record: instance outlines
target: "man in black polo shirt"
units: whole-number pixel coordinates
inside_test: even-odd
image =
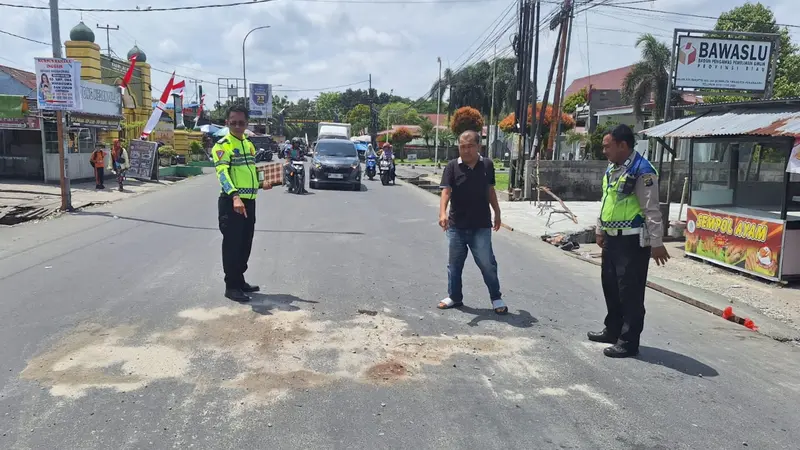
[[[440,205],[439,224],[447,234],[449,245],[448,276],[448,297],[441,301],[438,306],[441,310],[463,305],[462,274],[468,251],[472,252],[473,257],[481,272],[488,289],[494,311],[498,314],[504,314],[509,311],[502,299],[497,270],[497,263],[492,249],[491,230],[498,231],[501,225],[500,208],[494,187],[495,183],[495,173],[492,161],[480,155],[480,135],[474,131],[466,131],[459,136],[459,158],[449,162],[444,171],[440,186],[442,190]],[[494,222],[490,211],[490,206],[494,213]],[[448,203],[450,207],[449,216],[447,211]]]

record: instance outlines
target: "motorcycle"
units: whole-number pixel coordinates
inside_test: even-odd
[[[376,174],[377,170],[377,161],[375,156],[368,156],[366,162],[366,175],[368,176],[369,180],[373,180]]]
[[[387,159],[382,159],[379,166],[380,168],[380,177],[382,185],[387,186],[390,182],[394,185],[394,179],[395,177],[392,169],[392,165]]]
[[[302,194],[306,192],[305,187],[305,167],[303,161],[291,161],[291,166],[288,171],[288,177],[287,186],[290,193]]]
[[[273,156],[272,150],[270,149],[259,148],[254,158],[255,162],[269,162],[272,160]]]

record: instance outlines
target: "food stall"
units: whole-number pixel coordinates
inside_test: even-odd
[[[686,238],[685,249],[687,255],[769,280],[784,282],[800,279],[800,99],[768,100],[684,107],[684,117],[641,131],[643,135],[657,140],[667,147],[673,146],[679,160],[688,161],[688,203],[685,234]]]

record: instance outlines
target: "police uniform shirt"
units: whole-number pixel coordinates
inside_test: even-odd
[[[659,247],[663,245],[663,229],[662,216],[659,207],[659,200],[658,179],[657,175],[648,173],[639,176],[635,184],[634,193],[638,200],[643,214],[645,218],[646,229],[648,233],[649,241],[651,247]],[[634,151],[623,164],[614,164],[612,168],[608,173],[609,180],[609,184],[616,182],[625,172],[633,162],[637,153]],[[601,217],[597,218],[597,231],[601,230]]]

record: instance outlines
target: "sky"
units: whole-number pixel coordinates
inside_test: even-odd
[[[106,51],[106,31],[96,29],[97,25],[119,26],[119,31],[110,31],[110,48],[123,58],[134,44],[140,46],[153,68],[152,81],[154,96],[160,95],[172,71],[187,82],[187,100],[194,100],[196,91],[192,79],[202,84],[209,106],[217,99],[218,78],[242,78],[242,40],[251,28],[267,25],[271,28],[254,31],[246,41],[247,82],[273,83],[275,93],[291,98],[314,97],[323,91],[366,88],[370,73],[374,89],[412,98],[424,97],[438,76],[437,56],[441,58],[443,68],[459,69],[463,64],[493,58],[496,46],[498,55],[510,55],[510,36],[516,31],[516,4],[508,0],[279,0],[224,8],[163,12],[78,12],[62,10],[59,15],[62,43],[69,38],[69,30],[81,20],[96,32],[95,42]],[[668,44],[674,28],[712,29],[716,21],[652,12],[658,10],[715,17],[744,2],[715,0],[593,0],[593,4],[612,3],[618,7],[601,5],[575,16],[566,81],[635,63],[641,54],[634,46],[637,36],[648,31]],[[52,55],[49,10],[24,9],[0,6],[0,64],[33,71],[33,57]],[[60,8],[91,8],[116,9],[187,6],[217,3],[232,3],[237,0],[105,0],[101,2],[85,0],[59,0]],[[796,7],[797,0],[762,0],[773,10],[780,23],[800,26],[800,8]],[[543,92],[557,31],[542,32],[539,92]],[[7,3],[47,8],[49,0],[3,0]],[[553,0],[543,0],[543,16],[557,6]],[[789,28],[794,42],[800,44],[800,28]],[[2,34],[9,32],[40,43]]]

